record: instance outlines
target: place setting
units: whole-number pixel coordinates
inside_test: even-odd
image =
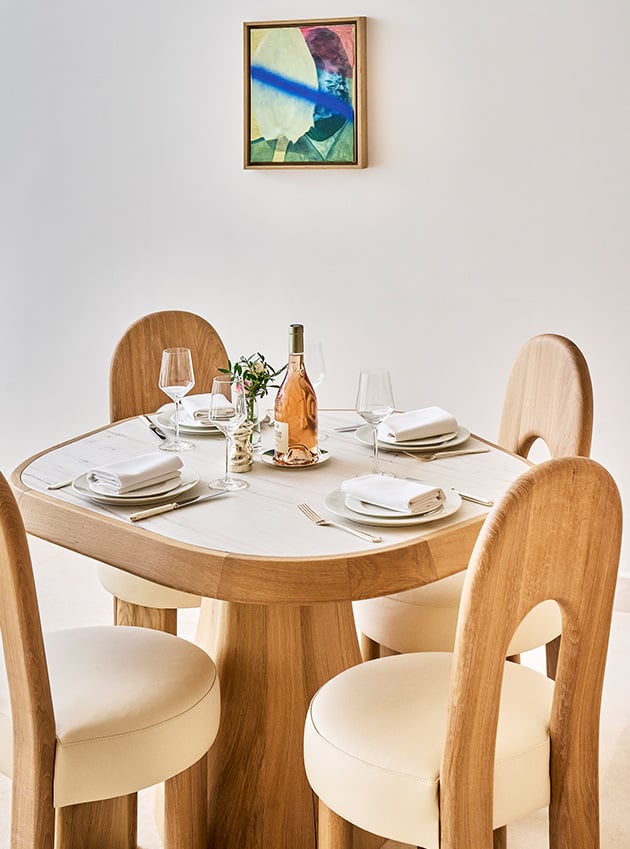
[[[454,416],[438,406],[431,406],[406,412],[392,413],[379,423],[376,430],[376,437],[379,448],[389,451],[402,451],[412,453],[441,454],[445,455],[452,449],[458,449],[458,453],[486,453],[488,448],[459,448],[470,439],[471,431],[459,424]],[[372,429],[366,425],[355,430],[355,439],[363,444],[372,445],[374,437]]]
[[[450,516],[461,507],[462,498],[455,490],[386,475],[372,473],[343,481],[338,489],[328,494],[324,500],[325,507],[333,514],[356,523],[394,528],[433,522]]]
[[[122,506],[155,504],[165,500],[172,500],[190,490],[200,482],[200,476],[185,469],[182,459],[175,453],[163,453],[155,451],[92,468],[73,480],[71,486],[74,492],[82,497],[104,504]]]

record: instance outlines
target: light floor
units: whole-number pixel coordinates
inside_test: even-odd
[[[630,655],[630,580],[625,579],[620,585],[616,598],[601,718],[601,758],[600,781],[602,849],[628,849],[630,845],[630,678],[628,674],[628,659]],[[95,624],[107,624],[111,621],[112,599],[102,588],[96,576],[93,562],[34,538],[30,538],[44,630]],[[547,846],[545,811],[536,814],[509,828],[509,849],[542,849]],[[161,843],[153,819],[151,790],[140,793],[139,818],[139,846],[143,849],[160,849]],[[10,828],[10,781],[0,775],[0,849],[8,849]],[[197,611],[180,611],[179,633],[191,639],[196,627]],[[538,667],[542,659],[540,653],[533,653],[526,661]],[[401,844],[387,843],[387,849],[408,849]]]

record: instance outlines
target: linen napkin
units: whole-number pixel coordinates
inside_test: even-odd
[[[365,502],[400,512],[406,512],[414,514],[427,512],[436,508],[445,501],[445,495],[442,489],[414,481],[405,480],[377,474],[368,474],[344,481],[341,485],[341,491]]]
[[[401,442],[448,434],[456,434],[458,426],[456,419],[448,412],[437,406],[433,406],[402,413],[393,413],[379,427],[379,435],[392,438],[397,442]]]
[[[180,422],[192,424],[210,424],[208,417],[212,400],[212,393],[193,395],[184,397],[181,402],[180,413]],[[219,393],[216,397],[216,405],[219,409],[223,409],[227,412],[232,411],[232,403],[224,396]]]
[[[153,485],[174,478],[179,477],[183,462],[179,456],[158,451],[148,453],[91,469],[86,476],[89,483],[95,483],[99,485],[99,490],[107,494],[122,494]]]

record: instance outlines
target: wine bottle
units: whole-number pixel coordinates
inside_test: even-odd
[[[306,373],[304,362],[304,329],[302,324],[292,324],[289,328],[289,357],[287,370],[276,397],[274,410],[275,430],[275,442],[274,459],[276,463],[287,466],[312,464],[318,460],[318,410],[316,393]]]

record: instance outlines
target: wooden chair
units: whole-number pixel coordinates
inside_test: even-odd
[[[220,707],[219,685],[215,665],[205,652],[185,639],[153,630],[112,626],[70,629],[43,636],[30,556],[23,521],[6,479],[0,474],[0,625],[6,670],[0,668],[0,771],[12,778],[11,849],[137,849],[137,790],[165,780],[165,848],[173,849],[207,849],[207,822],[206,755],[218,731]]]
[[[188,347],[192,353],[195,376],[194,393],[210,392],[219,368],[226,368],[228,364],[227,352],[217,332],[212,325],[200,316],[184,311],[163,311],[146,315],[131,325],[123,335],[114,352],[110,369],[110,418],[112,422],[144,413],[152,413],[168,400],[157,385],[162,351],[168,347]],[[164,587],[105,564],[98,564],[97,571],[101,584],[114,596],[114,621],[118,624],[136,625],[158,629],[175,634],[177,629],[177,608],[200,607],[201,600],[198,596]]]
[[[532,338],[521,349],[512,367],[505,396],[498,440],[499,445],[525,458],[538,438],[545,443],[552,457],[571,455],[588,456],[590,452],[593,418],[592,385],[586,360],[575,344],[564,337],[552,334],[543,334]],[[356,602],[354,608],[357,626],[362,635],[362,650],[365,659],[377,657],[382,653],[424,651],[452,651],[465,572],[461,572],[442,580],[399,594]],[[509,648],[509,656],[515,659],[523,652],[546,644],[548,674],[553,678],[557,661],[561,623],[557,606],[551,601],[532,611],[516,632]]]
[[[544,462],[522,474],[493,509],[484,524],[467,569],[454,653],[432,652],[406,653],[356,665],[327,682],[312,699],[305,726],[305,762],[308,779],[319,800],[319,849],[348,849],[351,845],[351,823],[382,837],[430,849],[492,849],[506,846],[506,825],[537,809],[549,805],[549,849],[599,849],[598,750],[600,704],[621,539],[621,502],[614,481],[602,467],[589,458],[565,457]],[[556,601],[562,610],[563,631],[556,680],[505,658],[512,635],[529,611],[548,598]]]

